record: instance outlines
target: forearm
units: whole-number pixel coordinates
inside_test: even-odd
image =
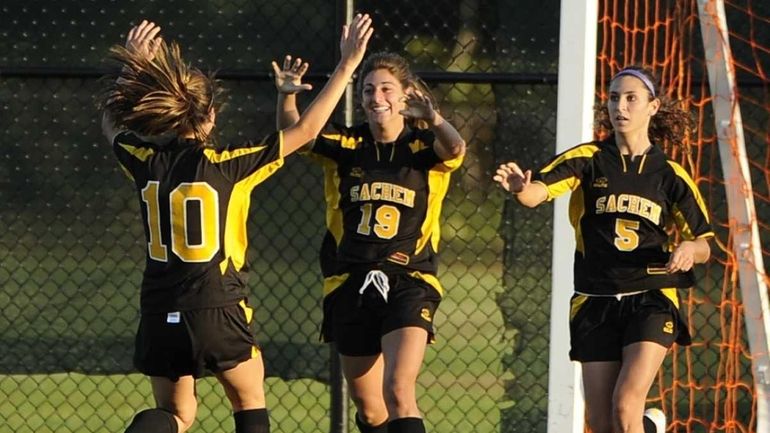
[[[277,98],[276,115],[276,123],[277,129],[284,129],[297,123],[300,117],[300,114],[297,108],[296,99],[296,94],[279,93]]]
[[[695,247],[694,252],[693,259],[695,263],[699,264],[707,262],[710,257],[710,247],[708,238],[699,238],[692,241]]]
[[[541,182],[532,182],[534,183],[529,183],[519,192],[514,194],[515,198],[524,206],[533,208],[541,204],[547,200],[548,196],[546,187]]]
[[[447,160],[456,158],[464,154],[466,150],[466,144],[454,126],[445,119],[436,111],[433,121],[430,124],[430,129],[435,135],[436,139],[434,144],[434,148],[439,157],[443,160]]]
[[[296,123],[284,130],[284,156],[289,154],[316,138],[329,118],[344,92],[356,66],[344,62],[339,64],[326,84]]]

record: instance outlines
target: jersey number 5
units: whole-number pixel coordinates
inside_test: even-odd
[[[206,262],[211,260],[220,248],[219,235],[219,226],[218,193],[206,182],[193,182],[191,183],[182,183],[169,193],[169,221],[171,229],[171,245],[173,253],[184,262]],[[148,248],[149,257],[155,261],[168,262],[167,242],[161,237],[161,222],[158,181],[149,181],[141,191],[141,196],[147,208],[147,220],[149,237]],[[188,227],[191,222],[195,222],[201,235],[199,243],[195,244],[190,243]],[[199,215],[190,215],[188,204],[192,202],[199,202],[197,207]]]
[[[628,220],[620,218],[616,219],[615,230],[616,236],[614,242],[614,244],[619,251],[632,251],[638,247],[639,243],[639,237],[637,231],[641,224],[637,221]]]
[[[400,220],[400,211],[396,207],[389,205],[383,205],[378,207],[374,216],[375,218],[374,233],[379,237],[383,239],[391,239],[397,234]],[[361,206],[362,217],[356,231],[360,234],[368,236],[371,232],[372,204],[368,203]]]

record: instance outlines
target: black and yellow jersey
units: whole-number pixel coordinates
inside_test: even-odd
[[[247,241],[246,224],[252,189],[284,164],[281,156],[282,134],[278,131],[258,143],[250,142],[220,150],[202,146],[194,140],[176,139],[162,146],[144,141],[132,133],[122,133],[116,136],[113,147],[120,165],[136,185],[147,242],[147,255],[141,293],[141,309],[143,313],[179,311],[235,304],[245,296],[245,280]]]
[[[569,207],[569,218],[576,234],[575,275],[575,290],[584,294],[610,295],[671,287],[691,287],[694,283],[693,272],[667,274],[665,266],[673,249],[674,226],[678,227],[680,235],[686,240],[713,237],[705,204],[695,183],[681,165],[669,159],[658,146],[653,145],[647,153],[633,159],[620,153],[613,137],[604,141],[581,144],[558,155],[533,176],[533,181],[542,183],[547,189],[548,201],[568,191],[572,191]]]
[[[440,232],[439,219],[443,201],[449,185],[451,172],[460,167],[463,157],[442,161],[433,149],[434,135],[430,130],[405,128],[394,143],[377,143],[372,137],[368,124],[363,123],[349,128],[330,123],[316,141],[309,155],[323,164],[325,178],[326,220],[328,232],[321,258],[324,274],[341,273],[355,268],[362,269],[375,267],[387,262],[398,264],[409,270],[432,274],[437,272]]]

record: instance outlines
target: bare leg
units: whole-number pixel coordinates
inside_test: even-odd
[[[659,369],[666,355],[668,349],[660,344],[645,341],[628,345],[623,350],[623,356],[622,367],[618,376],[613,398],[613,421],[616,433],[644,433],[642,420],[646,398]]]
[[[216,377],[223,386],[225,393],[231,404],[234,412],[252,409],[261,409],[266,407],[264,388],[264,368],[261,353],[255,357],[241,363],[231,369],[216,374]]]
[[[421,418],[416,399],[416,382],[423,362],[427,341],[427,331],[418,327],[408,327],[395,330],[383,336],[382,341],[383,354],[385,367],[384,372],[384,394],[390,420],[404,418]]]
[[[621,367],[620,362],[614,361],[610,362],[589,362],[581,364],[586,408],[586,417],[592,433],[613,433],[613,427],[612,420],[613,394]]]
[[[152,388],[157,407],[173,414],[178,424],[178,433],[183,433],[188,430],[195,420],[197,409],[197,402],[195,384],[195,379],[191,376],[185,376],[181,377],[175,382],[167,378],[153,376],[151,379]]]
[[[383,396],[383,378],[384,364],[382,355],[364,356],[352,356],[340,355],[342,369],[349,386],[350,395],[356,407],[360,421],[371,426],[378,426],[388,421],[388,411]]]

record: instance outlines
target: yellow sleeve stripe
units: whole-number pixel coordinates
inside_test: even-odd
[[[690,226],[689,225],[682,212],[676,204],[674,204],[672,210],[673,217],[676,224],[680,229],[682,237],[686,240],[693,240],[695,237]]]
[[[119,165],[123,172],[129,179],[133,181],[134,179],[133,175],[131,173],[123,164],[119,163]]]
[[[540,181],[532,182],[542,184],[546,188],[547,194],[547,201],[550,201],[559,196],[569,191],[575,190],[580,184],[580,180],[576,177],[573,176],[562,180],[551,185],[547,185]]]
[[[227,150],[217,152],[216,150],[210,148],[204,149],[203,153],[210,162],[215,163],[220,163],[244,156],[259,152],[265,149],[267,147],[263,145],[264,146],[259,146],[236,149],[231,151]]]
[[[421,235],[416,244],[415,249],[415,254],[419,254],[430,242],[434,252],[438,252],[440,239],[440,225],[439,221],[444,198],[448,190],[451,174],[445,170],[440,170],[432,169],[428,171],[428,194],[426,214],[421,227]],[[442,167],[441,163],[435,167]]]
[[[118,143],[118,145],[124,149],[130,154],[138,159],[143,162],[147,160],[149,157],[155,153],[154,149],[147,147],[138,147],[123,143]]]
[[[592,157],[600,148],[596,145],[592,143],[578,146],[562,154],[556,159],[548,165],[541,169],[539,173],[546,173],[550,171],[555,167],[567,160],[577,158]]]
[[[446,171],[450,172],[455,170],[459,168],[462,164],[464,160],[464,154],[448,160],[441,161],[443,162],[434,168],[440,171]]]
[[[673,169],[676,175],[685,181],[688,186],[693,194],[700,209],[706,221],[710,222],[709,218],[709,214],[704,201],[697,186],[687,172],[682,166],[677,163],[673,161],[668,161],[669,164]]]

